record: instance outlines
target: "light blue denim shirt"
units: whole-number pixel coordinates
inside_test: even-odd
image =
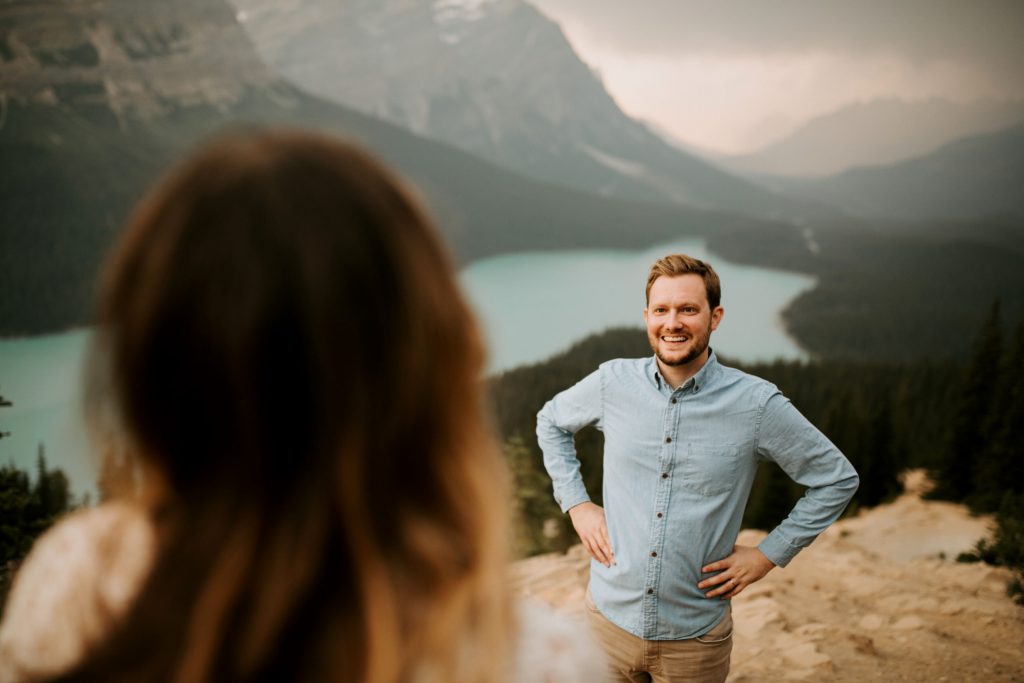
[[[701,567],[731,555],[760,458],[771,459],[807,490],[790,513],[757,547],[773,562],[782,568],[840,515],[858,487],[858,475],[844,455],[769,382],[718,363],[714,353],[696,375],[674,391],[660,375],[655,358],[613,360],[548,402],[538,414],[537,433],[557,501],[563,511],[590,500],[581,477],[572,435],[589,424],[604,432],[603,497],[609,536],[616,562],[610,568],[592,560],[590,586],[595,605],[610,621],[638,637],[650,640],[678,640],[704,635],[724,616],[728,601],[706,597],[696,584],[712,574],[702,575]]]

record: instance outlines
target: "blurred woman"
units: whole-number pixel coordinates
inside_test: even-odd
[[[66,519],[42,538],[18,574],[0,634],[1,679],[231,681],[247,680],[436,681],[552,680],[552,667],[582,681],[594,670],[589,653],[563,623],[514,610],[506,586],[506,497],[504,472],[481,405],[483,353],[478,333],[434,229],[419,205],[392,175],[360,150],[331,138],[293,131],[232,136],[209,145],[172,174],[143,202],[113,251],[102,280],[88,404],[107,448],[116,443],[127,456],[130,495]]]

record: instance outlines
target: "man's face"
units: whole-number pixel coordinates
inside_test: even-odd
[[[721,305],[712,310],[709,305],[703,280],[700,275],[690,273],[672,277],[664,276],[657,278],[650,289],[648,305],[644,312],[649,342],[658,359],[666,366],[681,366],[697,359],[707,350],[711,332],[716,329],[723,313]]]

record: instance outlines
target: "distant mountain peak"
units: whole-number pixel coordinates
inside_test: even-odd
[[[1024,100],[990,100],[962,103],[936,97],[909,99],[890,97],[852,103],[812,119],[789,135],[753,153],[724,160],[723,165],[735,171],[756,174],[803,177],[816,177],[833,175],[854,167],[893,164],[935,151],[943,145],[963,137],[999,130],[1024,117]]]
[[[582,62],[557,24],[524,0],[352,0],[342,3],[331,0],[293,0],[285,10],[276,0],[231,0],[250,17],[244,24],[265,60],[282,75],[314,94],[383,118],[415,132],[452,145],[523,174],[579,189],[632,199],[669,201],[755,213],[794,213],[792,203],[670,145],[621,110],[590,67]]]
[[[1023,116],[1017,123],[998,131],[966,137],[947,144],[928,154],[894,164],[855,168],[830,177],[810,179],[777,179],[780,188],[792,195],[831,203],[853,214],[868,218],[904,221],[969,220],[992,219],[1017,221],[1024,213],[1024,123]]]

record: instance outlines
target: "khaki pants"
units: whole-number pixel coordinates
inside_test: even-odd
[[[729,672],[732,647],[732,629],[731,606],[725,617],[709,632],[697,638],[682,640],[650,641],[639,638],[613,624],[596,609],[588,591],[586,598],[587,622],[594,636],[604,651],[612,670],[612,681],[624,683],[723,683]]]

